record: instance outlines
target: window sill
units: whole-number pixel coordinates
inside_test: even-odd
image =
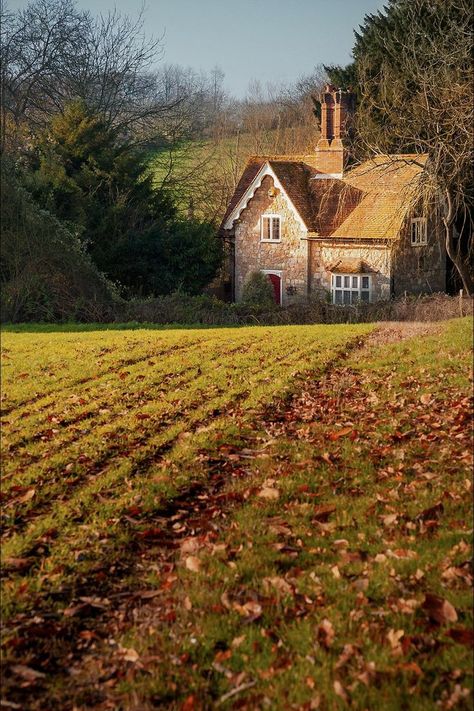
[[[260,239],[260,243],[278,244],[281,243],[282,240],[262,239]]]
[[[411,247],[415,248],[419,247],[423,247],[427,246],[427,242],[423,243],[411,243]]]

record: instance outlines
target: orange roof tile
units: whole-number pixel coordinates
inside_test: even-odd
[[[268,162],[309,231],[321,237],[348,239],[397,239],[407,212],[412,204],[416,186],[427,158],[423,155],[407,154],[403,155],[377,156],[351,169],[341,178],[318,178],[314,156],[257,156],[250,159],[243,173],[224,217],[223,226],[264,165]]]

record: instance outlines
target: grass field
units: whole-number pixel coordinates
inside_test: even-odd
[[[470,708],[472,625],[469,558],[472,521],[470,506],[470,319],[439,325],[435,334],[384,345],[372,337],[373,325],[220,329],[138,330],[3,334],[3,462],[2,517],[4,702],[9,708],[66,709],[345,708]]]

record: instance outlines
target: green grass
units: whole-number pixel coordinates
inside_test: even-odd
[[[117,708],[185,708],[231,708],[238,701],[250,708],[345,708],[370,709],[469,709],[472,653],[465,643],[472,627],[472,602],[468,564],[472,531],[469,418],[471,320],[446,323],[432,336],[350,351],[347,344],[370,333],[372,326],[318,326],[165,331],[96,331],[80,333],[4,333],[4,460],[2,556],[7,568],[3,589],[4,661],[44,670],[47,676],[28,685],[6,684],[7,697],[35,708],[86,708],[105,700]],[[424,600],[429,593],[453,604],[458,619],[434,620]],[[57,642],[53,650],[40,637],[45,618],[53,620]],[[105,611],[87,608],[82,596],[100,597]]]

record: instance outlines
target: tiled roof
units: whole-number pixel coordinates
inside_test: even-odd
[[[309,231],[321,237],[340,239],[397,239],[407,212],[413,202],[414,190],[427,158],[422,155],[407,154],[403,155],[378,156],[347,171],[341,179],[316,177],[318,173],[315,167],[315,156],[290,156],[254,157],[249,160],[224,217],[223,225],[254,180],[261,168],[268,162]]]
[[[341,224],[330,235],[335,238],[352,237],[396,239],[403,224],[407,212],[412,205],[416,186],[426,161],[426,156],[405,155],[407,156],[381,156],[365,162],[348,172],[344,177],[344,183],[361,192],[361,198]]]
[[[313,219],[310,186],[310,179],[315,170],[311,170],[309,166],[302,162],[270,160],[269,163],[275,174],[284,188],[288,196],[305,224],[306,225],[311,224]]]

